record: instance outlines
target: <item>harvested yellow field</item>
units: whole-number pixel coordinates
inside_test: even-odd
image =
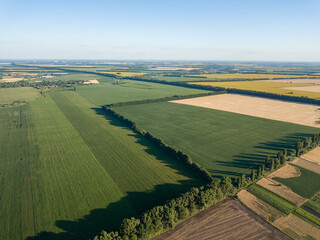
[[[308,79],[286,79],[270,80],[258,80],[258,82],[265,82],[282,83],[299,83],[316,84],[320,84],[320,78],[310,78]]]
[[[314,172],[320,174],[320,164],[318,164],[314,162],[306,160],[302,158],[296,158],[292,163],[296,165],[306,169]]]
[[[308,199],[306,199],[299,195],[293,192],[292,190],[276,181],[272,179],[268,178],[263,178],[257,182],[257,184],[280,196],[289,201],[293,203],[298,206],[300,206],[305,203]]]
[[[99,81],[95,79],[93,80],[89,80],[83,83],[86,84],[99,84]]]
[[[309,152],[305,154],[301,157],[300,158],[313,162],[320,165],[320,147],[318,147]]]
[[[312,92],[302,91],[299,89],[290,90],[285,88],[299,87],[310,86],[313,84],[303,83],[287,83],[273,82],[251,81],[232,81],[230,82],[192,82],[188,84],[206,85],[205,86],[221,87],[229,89],[233,89],[248,90],[255,91],[266,92],[284,95],[295,96],[302,97],[302,96],[311,98],[316,99],[320,99],[320,92]]]
[[[309,92],[313,92],[320,93],[320,85],[314,85],[312,86],[308,86],[292,87],[286,87],[285,89],[291,90],[295,90]]]
[[[108,74],[117,75],[123,77],[139,76],[146,75],[147,73],[130,72],[129,72],[101,72],[99,73]]]
[[[320,229],[307,222],[296,216],[291,214],[288,215],[288,216],[278,219],[274,222],[274,225],[280,229],[282,231],[286,233],[294,239],[319,239],[320,237]]]
[[[289,164],[287,164],[272,173],[268,175],[268,178],[273,178],[277,177],[282,178],[288,178],[299,177],[301,174],[298,168],[295,167]]]
[[[267,220],[272,222],[279,218],[286,216],[286,215],[257,197],[245,190],[241,190],[237,195],[239,200],[247,207],[261,217]]]
[[[307,78],[314,77],[316,76],[300,75],[295,75],[275,74],[247,74],[236,73],[232,74],[212,74],[192,75],[188,75],[188,77],[204,77],[210,79],[218,79],[222,80],[229,79],[234,79],[239,80],[246,79],[250,80],[255,79],[269,79],[296,78]]]
[[[23,78],[4,78],[0,79],[0,81],[5,82],[15,82],[20,81],[25,79]]]
[[[221,94],[217,95],[172,101],[172,102],[213,109],[237,113],[252,116],[287,122],[309,126],[316,127],[320,127],[318,121],[320,118],[320,113],[319,106],[308,104],[303,104],[283,101],[243,95],[237,94]]]

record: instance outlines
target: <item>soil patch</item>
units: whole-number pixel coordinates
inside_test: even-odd
[[[316,79],[286,79],[270,80],[259,80],[257,81],[266,82],[283,83],[304,83],[311,84],[309,83],[314,84],[320,84],[320,79],[318,78]]]
[[[169,240],[179,240],[177,239],[191,240],[198,239],[196,240],[215,239],[224,240],[235,239],[291,239],[270,224],[266,222],[244,206],[238,201],[234,199],[227,199],[214,206],[209,208],[184,221],[176,226],[175,229],[170,230],[153,239],[156,240],[164,239]]]
[[[282,167],[274,172],[268,175],[268,178],[271,179],[277,177],[282,178],[286,178],[299,177],[301,174],[297,168],[289,164],[287,164]]]
[[[89,80],[83,83],[86,84],[99,84],[99,81],[95,79],[93,80]]]
[[[299,158],[306,160],[316,163],[320,165],[320,147],[318,147],[309,152],[305,154],[301,157]]]
[[[305,237],[312,237],[315,239],[319,239],[320,233],[320,229],[319,229],[311,224],[294,215],[290,214],[286,217],[284,217],[279,219],[275,221],[275,225],[284,232],[295,239],[305,239]]]
[[[320,164],[318,164],[314,162],[301,158],[298,158],[293,161],[292,160],[292,164],[294,164],[301,167],[314,172],[320,174]]]
[[[300,206],[304,204],[304,203],[308,201],[308,199],[303,198],[303,197],[293,192],[292,190],[276,181],[272,179],[267,178],[263,178],[257,182],[257,184],[280,196],[295,204],[295,205]]]
[[[305,104],[289,102],[258,97],[247,96],[238,94],[222,94],[220,95],[208,96],[204,97],[172,101],[172,102],[207,108],[220,110],[242,114],[269,119],[287,122],[309,126],[320,128],[318,121],[320,117],[320,113],[319,106],[309,104]]]
[[[263,218],[267,220],[272,222],[281,217],[287,216],[286,215],[257,197],[245,190],[241,190],[237,195],[240,201],[246,206],[254,212]]]
[[[15,82],[20,81],[25,79],[23,78],[4,78],[0,79],[0,81],[7,82]]]
[[[313,86],[309,86],[293,87],[287,87],[283,89],[296,90],[309,92],[313,92],[320,93],[320,85],[315,85]]]

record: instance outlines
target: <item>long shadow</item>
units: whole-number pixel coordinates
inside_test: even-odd
[[[127,135],[133,137],[136,139],[136,143],[144,147],[144,151],[150,155],[154,156],[157,160],[166,166],[176,170],[176,173],[196,180],[199,181],[198,185],[204,184],[203,180],[202,180],[191,170],[187,168],[184,164],[177,161],[164,152],[156,146],[149,140],[141,136],[132,130],[130,128],[130,133]],[[121,122],[115,118],[107,114],[100,108],[93,108],[98,116],[99,115],[100,115],[104,117],[108,122],[110,124],[119,128],[123,129],[128,130],[128,127]]]
[[[262,142],[253,147],[255,149],[259,149],[259,151],[252,153],[243,153],[236,155],[234,155],[230,161],[215,161],[224,166],[240,168],[247,169],[256,169],[260,165],[265,162],[266,156],[275,157],[276,153],[284,149],[288,149],[293,148],[294,144],[299,140],[300,140],[304,137],[311,137],[313,134],[294,133],[275,140],[277,141]],[[212,170],[214,173],[219,174],[219,172]],[[231,173],[232,176],[237,174]]]
[[[156,185],[151,191],[145,192],[126,192],[127,195],[116,202],[110,203],[106,208],[102,208],[91,210],[89,214],[84,216],[80,219],[74,221],[66,220],[58,220],[55,224],[61,231],[61,233],[47,232],[43,231],[34,236],[27,238],[27,240],[84,240],[90,239],[99,234],[102,230],[111,231],[118,230],[120,226],[121,222],[124,218],[137,217],[147,210],[152,208],[152,207],[164,204],[168,200],[174,198],[187,191],[192,187],[197,187],[205,183],[193,172],[182,164],[173,159],[156,147],[148,140],[132,131],[127,135],[135,138],[137,143],[143,146],[145,151],[167,166],[175,170],[177,174],[178,174],[191,178],[187,180],[179,180],[177,184],[169,183]],[[112,117],[105,114],[103,110],[99,108],[95,108],[96,114],[101,115],[108,121],[108,123],[120,128],[128,129],[123,123]]]
[[[157,198],[160,193],[168,192],[168,189],[174,189],[177,193],[185,191],[184,186],[187,182],[193,180],[184,180],[179,182],[179,184],[162,184],[155,187],[153,191],[147,192],[128,192],[127,196],[116,202],[110,204],[104,209],[101,208],[92,210],[89,214],[84,216],[80,219],[74,221],[64,220],[60,220],[56,221],[56,226],[62,231],[61,233],[45,232],[41,232],[35,236],[29,237],[26,240],[84,240],[91,239],[96,235],[97,235],[103,230],[110,231],[119,229],[121,221],[125,218],[136,217],[142,214],[142,210],[136,212],[134,216],[128,213],[126,210],[128,203],[133,203],[139,200],[138,205],[144,206],[145,210],[162,204],[167,200]]]

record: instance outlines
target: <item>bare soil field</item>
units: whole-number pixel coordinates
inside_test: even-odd
[[[287,164],[285,165],[267,176],[271,179],[276,177],[283,178],[288,178],[297,177],[301,175],[301,174],[297,168],[289,164]]]
[[[276,226],[284,232],[288,234],[290,236],[295,239],[305,239],[309,237],[308,239],[320,239],[320,229],[307,222],[296,216],[291,214],[288,215],[288,216],[278,219],[274,222],[275,226]]]
[[[309,152],[305,154],[301,157],[299,158],[313,162],[320,165],[320,147],[318,147]]]
[[[99,81],[95,79],[93,80],[89,80],[83,83],[86,84],[99,84]]]
[[[291,162],[294,164],[301,167],[314,172],[320,174],[320,165],[314,162],[309,161],[302,158],[298,158]]]
[[[0,81],[7,82],[15,82],[23,80],[25,78],[2,78],[4,79],[0,79]]]
[[[257,182],[257,184],[280,196],[295,204],[295,205],[300,206],[304,204],[304,203],[308,201],[308,199],[303,198],[303,197],[293,192],[292,190],[276,181],[272,179],[267,178],[263,178]]]
[[[320,124],[316,122],[320,119],[320,113],[319,106],[308,104],[303,104],[263,98],[258,97],[246,96],[238,94],[223,94],[219,95],[210,96],[188,99],[172,101],[172,102],[207,108],[220,110],[258,117],[275,120],[310,126],[320,128]]]
[[[320,79],[318,78],[314,79],[285,79],[269,80],[256,80],[259,82],[266,82],[283,83],[302,83],[311,84],[309,83],[314,84],[320,84]]]
[[[272,222],[279,218],[286,216],[286,215],[257,197],[245,190],[241,190],[237,195],[240,201],[246,206],[254,212],[263,218],[267,220]]]
[[[154,238],[154,240],[179,240],[177,239],[191,240],[198,239],[196,240],[214,239],[225,240],[234,239],[291,239],[270,224],[266,222],[244,206],[239,201],[232,199],[226,199],[215,206],[211,207],[206,210],[199,213],[187,220],[177,225],[174,229],[170,230],[159,236]]]
[[[313,92],[320,93],[320,85],[316,85],[312,86],[308,86],[294,87],[287,87],[283,89],[293,90],[304,91],[309,92]]]

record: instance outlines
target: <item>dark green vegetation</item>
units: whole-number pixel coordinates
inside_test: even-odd
[[[320,203],[312,200],[309,200],[308,202],[304,204],[306,206],[310,208],[319,213],[320,213]]]
[[[165,85],[153,83],[127,80],[122,80],[117,84],[108,83],[77,87],[77,91],[82,95],[92,102],[97,105],[103,105],[121,102],[124,102],[138,100],[152,99],[164,97],[170,97],[176,95],[187,95],[208,92],[208,91]]]
[[[105,240],[138,239],[148,239],[174,227],[179,221],[183,220],[208,207],[213,205],[217,202],[220,201],[226,197],[235,193],[235,189],[231,182],[230,178],[223,178],[223,181],[218,180],[199,188],[192,188],[192,190],[175,199],[172,199],[162,206],[158,206],[144,213],[140,218],[136,219],[137,218],[124,219],[119,232],[111,232],[109,233],[102,231],[101,235],[94,238],[94,240]]]
[[[148,104],[115,108],[118,112],[136,123],[138,127],[150,132],[155,136],[161,139],[168,144],[176,147],[187,154],[190,155],[193,161],[198,163],[207,170],[215,177],[220,176],[236,176],[242,173],[251,173],[250,168],[257,169],[257,166],[263,164],[267,155],[273,156],[281,150],[285,148],[293,148],[295,143],[303,137],[316,133],[318,129],[310,127],[265,119],[227,112],[174,103],[156,103],[152,104]]]
[[[306,198],[310,198],[314,195],[320,191],[320,174],[316,173],[300,167],[296,166],[300,170],[301,174],[299,177],[287,178],[286,179],[280,178],[273,178],[277,181],[289,187],[296,193]]]
[[[112,109],[108,107],[103,107],[104,111],[122,122],[127,126],[133,130],[138,134],[143,137],[144,137],[152,142],[155,146],[159,148],[167,154],[178,161],[183,163],[187,168],[191,169],[206,181],[211,182],[213,179],[207,170],[202,167],[197,163],[194,163],[188,155],[182,152],[174,147],[170,146],[165,143],[160,139],[154,136],[148,132],[142,129],[138,129],[135,123],[119,114],[115,111]]]
[[[288,214],[294,211],[297,207],[293,204],[281,197],[258,185],[256,184],[252,184],[246,189],[252,194],[266,202],[272,206],[285,213]]]
[[[118,228],[123,218],[137,216],[144,211],[175,197],[194,186],[198,186],[203,184],[192,171],[185,168],[182,164],[178,163],[156,148],[148,141],[138,136],[114,119],[105,116],[102,111],[75,92],[61,92],[50,94],[43,98],[19,107],[5,108],[0,110],[0,150],[1,154],[0,165],[0,190],[1,194],[0,203],[0,239],[23,239],[29,236],[38,235],[39,239],[86,239],[98,234],[103,228],[109,231]]]
[[[247,189],[248,191],[254,195],[272,206],[286,214],[288,214],[292,213],[302,218],[319,226],[320,226],[320,218],[319,218],[308,212],[298,207],[281,197],[260,186],[256,184],[251,184]]]

